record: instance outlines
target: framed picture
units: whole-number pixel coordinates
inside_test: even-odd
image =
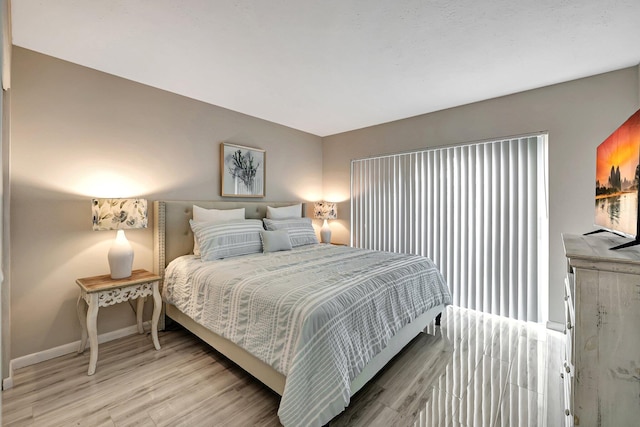
[[[234,197],[265,197],[265,150],[226,143],[221,143],[221,196]]]

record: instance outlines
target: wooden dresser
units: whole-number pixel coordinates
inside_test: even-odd
[[[565,287],[565,302],[567,349],[562,373],[565,395],[566,425],[587,426],[640,426],[640,246],[612,251],[608,249],[629,240],[610,233],[600,233],[588,236],[576,235],[563,235],[564,247],[568,265]]]

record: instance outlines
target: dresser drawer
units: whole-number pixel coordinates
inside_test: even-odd
[[[571,307],[567,300],[565,302],[565,341],[564,356],[566,360],[570,362],[572,366],[575,362],[573,348],[574,328],[575,330],[574,321],[572,315],[572,310],[569,308]]]
[[[630,247],[617,251],[610,248],[629,241],[609,232],[590,235],[562,235],[567,263],[565,290],[565,316],[566,360],[562,367],[567,400],[566,411],[572,415],[573,420],[567,419],[577,427],[594,426],[640,426],[640,390],[637,376],[640,363],[640,334],[637,329],[640,324],[640,246]]]
[[[573,377],[571,372],[567,372],[565,363],[562,369],[560,376],[561,376],[562,390],[564,399],[563,414],[563,421],[562,425],[566,427],[574,427],[573,399],[572,392],[572,383]]]
[[[564,298],[565,318],[565,325],[564,329],[565,333],[565,356],[572,366],[575,362],[573,351],[573,338],[575,334],[575,311],[572,288],[573,290],[573,274],[568,274],[565,278],[565,294]]]
[[[565,332],[565,351],[564,355],[565,359],[569,364],[570,369],[574,367],[575,361],[573,347],[574,330],[572,326],[572,328],[567,328]]]
[[[568,274],[565,278],[565,296],[564,294],[565,305],[567,306],[568,314],[567,318],[565,320],[573,325],[575,324],[575,311],[573,290],[574,290],[574,274]]]

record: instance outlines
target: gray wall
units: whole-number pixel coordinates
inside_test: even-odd
[[[150,199],[219,199],[219,144],[223,141],[266,149],[266,201],[320,200],[322,187],[322,141],[319,137],[136,83],[20,48],[13,48],[11,193],[11,357],[14,358],[73,342],[81,337],[75,306],[78,293],[76,278],[108,273],[107,252],[116,232],[91,232],[90,197],[140,197]],[[98,332],[103,333],[136,324],[133,311],[126,303],[99,309]],[[128,230],[127,236],[135,251],[134,268],[152,269],[152,231],[148,230]]]
[[[472,104],[324,138],[323,143],[323,161],[324,197],[329,200],[344,201],[338,205],[339,220],[332,222],[334,241],[349,242],[349,188],[350,160],[379,154],[400,152],[428,147],[453,144],[544,131],[549,132],[549,275],[550,321],[563,322],[562,294],[563,278],[566,270],[560,233],[583,233],[593,229],[594,211],[595,149],[604,139],[637,110],[640,104],[639,67],[633,67],[617,71]]]
[[[89,207],[90,197],[141,196],[150,199],[219,199],[219,143],[223,141],[263,148],[267,151],[267,200],[339,200],[339,220],[331,222],[334,241],[349,242],[349,160],[368,156],[540,131],[549,131],[550,245],[550,318],[555,321],[562,321],[561,292],[565,266],[560,233],[582,233],[593,228],[593,188],[596,146],[640,106],[639,67],[635,67],[337,135],[322,138],[105,74],[20,48],[13,49],[11,196],[11,358],[15,358],[75,341],[80,333],[75,307],[78,290],[74,279],[108,272],[106,253],[113,237],[110,232],[92,232]],[[99,334],[135,324],[133,312],[125,303],[99,310]],[[136,253],[134,267],[152,269],[152,238],[150,230],[133,230],[127,233]]]

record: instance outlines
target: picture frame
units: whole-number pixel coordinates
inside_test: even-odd
[[[220,148],[221,197],[247,197],[258,198],[265,197],[266,158],[266,154],[265,150],[222,142]]]

